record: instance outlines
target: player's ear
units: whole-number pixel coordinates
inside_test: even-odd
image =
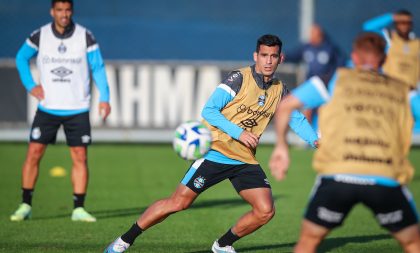
[[[257,59],[258,53],[256,52],[253,53],[254,62],[257,62]]]
[[[360,59],[358,54],[354,51],[352,51],[351,54],[351,59],[355,67],[356,66],[360,64]]]
[[[54,17],[53,12],[53,7],[52,9],[51,7],[50,12],[51,17]]]

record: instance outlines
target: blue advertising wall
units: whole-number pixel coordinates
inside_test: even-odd
[[[75,0],[75,20],[93,31],[102,48],[105,59],[140,59],[163,60],[167,59],[204,60],[251,60],[256,40],[261,34],[272,33],[279,35],[282,39],[286,50],[295,47],[299,42],[299,1],[293,0],[213,0],[209,1],[195,0],[156,0],[152,1],[140,0],[97,0],[79,1]],[[347,53],[350,48],[352,38],[359,32],[363,21],[374,16],[404,8],[411,10],[415,16],[416,32],[420,35],[420,13],[418,16],[415,10],[420,10],[420,1],[410,0],[389,1],[379,0],[356,0],[348,1],[316,0],[315,5],[315,21],[324,26],[331,38]],[[0,58],[12,58],[26,38],[33,30],[50,21],[49,10],[50,0],[0,0]]]

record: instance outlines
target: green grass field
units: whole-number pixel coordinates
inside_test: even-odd
[[[0,252],[102,252],[106,245],[129,228],[144,208],[156,200],[167,196],[173,191],[186,171],[189,164],[176,156],[169,145],[112,145],[98,144],[91,146],[89,153],[90,179],[86,208],[98,218],[98,222],[91,224],[74,223],[70,219],[72,207],[71,184],[69,174],[61,178],[50,177],[49,170],[55,166],[63,166],[69,173],[71,164],[68,148],[64,145],[57,145],[49,147],[41,164],[41,169],[33,200],[33,218],[28,221],[17,223],[9,221],[9,216],[19,204],[21,197],[20,183],[21,167],[26,151],[26,144],[1,143],[0,148],[0,159],[1,163],[0,176]],[[184,252],[195,253],[208,252],[214,240],[226,231],[249,208],[238,196],[229,182],[223,182],[202,194],[189,210],[171,216],[163,223],[149,230],[140,237],[128,252]],[[298,235],[300,221],[315,175],[310,167],[313,151],[293,149],[292,154],[292,165],[287,180],[282,182],[275,182],[270,176],[276,205],[277,213],[271,222],[253,234],[237,242],[234,246],[238,252],[291,252]],[[401,252],[399,246],[386,232],[378,226],[370,213],[361,206],[357,206],[351,213],[344,226],[334,231],[322,245],[319,252],[364,253],[372,252],[391,253]],[[272,146],[263,146],[259,148],[258,157],[267,174],[269,174],[267,166]],[[409,187],[418,203],[420,202],[420,175],[419,172]],[[418,169],[420,166],[420,149],[413,149],[410,156],[412,162]]]

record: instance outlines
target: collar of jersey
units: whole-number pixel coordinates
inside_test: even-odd
[[[273,75],[272,79],[267,82],[264,82],[263,75],[264,74],[257,73],[255,70],[255,65],[252,65],[251,68],[253,77],[257,84],[259,88],[266,90],[269,89],[274,82],[277,81],[277,77]]]
[[[55,36],[60,39],[64,39],[68,38],[72,36],[75,30],[75,25],[73,21],[70,22],[70,23],[65,29],[63,34],[61,34],[57,31],[55,27],[54,22],[51,23],[52,30]]]

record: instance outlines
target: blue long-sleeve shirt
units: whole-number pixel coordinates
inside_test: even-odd
[[[368,20],[367,21],[363,23],[363,29],[364,31],[368,31],[380,33],[382,34],[383,33],[383,29],[389,27],[393,22],[393,14],[391,13],[388,13],[381,15]]]

